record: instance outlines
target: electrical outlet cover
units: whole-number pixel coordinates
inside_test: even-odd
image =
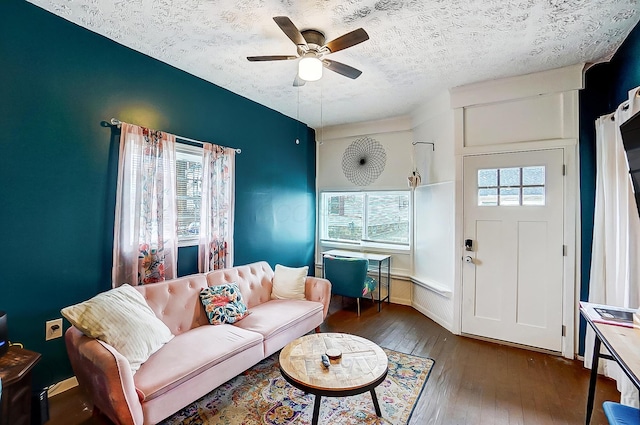
[[[62,331],[62,317],[57,319],[51,320],[46,322],[45,333],[45,341],[62,337],[63,332]]]

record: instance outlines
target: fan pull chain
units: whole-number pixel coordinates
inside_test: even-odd
[[[323,95],[323,82],[321,79],[320,86],[320,116],[321,120],[320,137],[320,143],[322,146],[323,142],[323,135],[324,131],[323,124],[323,113],[322,102],[323,98],[322,93]]]
[[[300,128],[299,113],[300,100],[299,98],[300,93],[300,89],[301,88],[297,87],[297,110],[296,119],[297,123],[296,124],[296,128],[298,129]],[[296,145],[299,145],[300,143],[299,137],[297,137],[295,141]]]

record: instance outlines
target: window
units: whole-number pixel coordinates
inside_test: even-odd
[[[545,205],[545,166],[530,166],[528,167],[518,167],[494,169],[482,169],[478,170],[478,206],[541,206]]]
[[[180,143],[176,143],[176,174],[177,186],[176,191],[177,199],[178,229],[177,227],[178,240],[181,246],[191,245],[197,242],[199,238],[201,206],[202,188],[202,148]]]
[[[320,238],[327,241],[354,243],[371,242],[385,244],[393,244],[408,245],[410,241],[410,191],[377,191],[375,192],[325,192],[321,193],[320,218]]]

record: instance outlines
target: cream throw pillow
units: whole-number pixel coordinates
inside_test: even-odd
[[[174,336],[166,325],[157,318],[146,302],[142,294],[128,284],[118,287],[97,295],[89,300],[62,309],[61,314],[73,325],[89,337],[96,338],[112,346],[128,360],[133,373],[157,350]]]
[[[305,282],[308,272],[308,266],[297,268],[291,268],[277,264],[275,268],[271,298],[274,299],[305,299]]]

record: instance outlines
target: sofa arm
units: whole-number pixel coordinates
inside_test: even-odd
[[[323,313],[323,318],[326,318],[331,300],[331,284],[329,280],[322,278],[307,276],[305,283],[305,298],[308,300],[320,302],[324,304]]]
[[[87,392],[96,408],[113,422],[119,425],[141,425],[143,421],[143,410],[136,391],[132,373],[128,361],[111,346],[103,342],[86,336],[76,328],[72,326],[65,332],[65,341],[68,355],[74,372],[81,388]]]

